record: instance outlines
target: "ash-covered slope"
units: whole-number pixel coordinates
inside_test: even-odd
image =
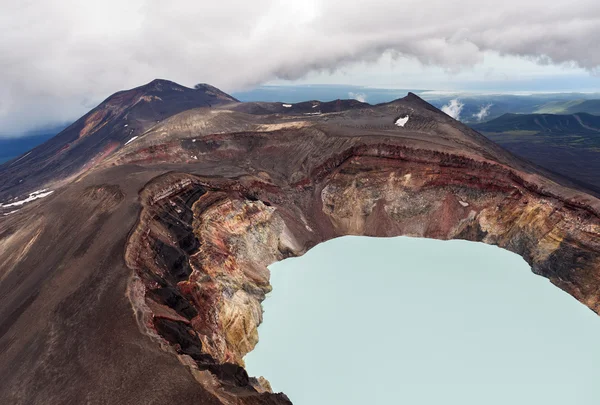
[[[319,114],[306,114],[306,107],[266,106],[277,111],[261,115],[254,105],[234,103],[211,108],[193,108],[165,118],[70,182],[55,189],[55,193],[0,218],[0,399],[11,404],[115,403],[248,404],[289,404],[284,394],[271,394],[267,380],[247,376],[242,358],[258,341],[257,327],[262,320],[261,302],[270,288],[267,265],[287,257],[301,255],[317,243],[342,235],[398,236],[403,235],[444,239],[464,239],[495,244],[521,255],[539,273],[599,314],[600,310],[600,200],[560,178],[514,156],[412,94],[381,106],[348,104]]]
[[[47,182],[61,180],[77,174],[99,163],[125,144],[166,118],[185,110],[201,107],[209,107],[238,101],[210,85],[201,84],[191,89],[170,81],[157,79],[145,85],[133,89],[115,93],[74,123],[49,140],[18,159],[0,166],[0,197],[16,197],[25,192],[30,192],[40,188]]]

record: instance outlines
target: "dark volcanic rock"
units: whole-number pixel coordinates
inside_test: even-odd
[[[159,80],[134,93],[118,93],[109,104],[117,116],[147,116],[136,110],[134,99],[161,94],[176,106],[165,110],[162,121],[144,128],[136,141],[115,150],[76,179],[53,184],[56,193],[0,218],[0,398],[14,404],[115,403],[289,404],[286,395],[270,393],[268,382],[247,376],[242,359],[258,342],[257,328],[262,320],[261,302],[270,290],[268,265],[285,257],[301,255],[317,243],[342,235],[398,236],[405,235],[443,239],[465,239],[494,244],[522,255],[536,271],[598,313],[600,308],[600,201],[567,181],[517,158],[410,93],[406,98],[376,106],[342,102],[314,114],[304,113],[314,102],[291,105],[230,103],[213,108],[194,108],[169,116],[180,108],[195,91],[220,100],[227,97],[208,85],[178,91],[176,84]],[[112,116],[85,124],[97,109],[81,120],[78,133],[89,139],[119,132]],[[15,188],[7,183],[0,192],[7,196]],[[398,118],[409,116],[404,126],[394,124]],[[50,170],[48,178],[62,174]]]

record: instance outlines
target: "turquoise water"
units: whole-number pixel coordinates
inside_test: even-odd
[[[534,275],[519,256],[492,246],[462,241],[441,241],[401,237],[391,238],[344,237],[318,245],[302,257],[288,259],[271,266],[273,291],[264,302],[264,322],[259,328],[260,341],[255,350],[245,357],[249,375],[267,377],[276,392],[284,391],[296,405],[368,404],[449,405],[596,405],[600,403],[600,317],[541,277]]]

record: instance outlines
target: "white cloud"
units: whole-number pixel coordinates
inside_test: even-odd
[[[490,103],[480,108],[479,112],[473,114],[473,117],[477,118],[478,121],[481,121],[486,118],[489,114],[489,110],[492,106],[493,104]]]
[[[460,120],[460,115],[464,106],[464,104],[458,99],[452,99],[446,105],[442,106],[441,110],[453,118],[457,120]]]
[[[43,123],[73,119],[118,89],[134,87],[158,77],[173,80],[189,86],[199,82],[208,82],[229,91],[276,79],[298,79],[310,72],[342,72],[355,61],[369,65],[386,52],[399,60],[417,61],[424,66],[439,66],[451,74],[467,71],[482,61],[486,53],[514,56],[539,62],[578,66],[592,71],[600,66],[600,4],[597,0],[554,0],[549,8],[547,0],[516,1],[466,0],[452,3],[445,0],[405,0],[401,2],[345,0],[310,0],[281,2],[277,0],[223,0],[211,3],[188,0],[173,1],[145,0],[86,2],[71,0],[36,0],[34,6],[18,1],[0,0],[0,48],[2,77],[0,84],[0,132],[17,131]],[[489,74],[502,77],[504,67],[500,66]]]
[[[363,93],[348,92],[348,95],[350,99],[352,99],[356,100],[360,102],[366,103],[367,97],[367,95]]]

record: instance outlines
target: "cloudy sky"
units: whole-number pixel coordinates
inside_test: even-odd
[[[328,83],[386,87],[450,90],[560,90],[592,91],[600,89],[600,40],[600,3],[596,0],[463,0],[459,1],[437,0],[289,0],[221,0],[217,1],[191,0],[107,0],[91,2],[78,0],[0,0],[0,134],[15,134],[41,125],[75,119],[116,90],[134,87],[158,77],[170,79],[189,86],[199,82],[208,82],[227,91],[239,90],[265,83]]]

